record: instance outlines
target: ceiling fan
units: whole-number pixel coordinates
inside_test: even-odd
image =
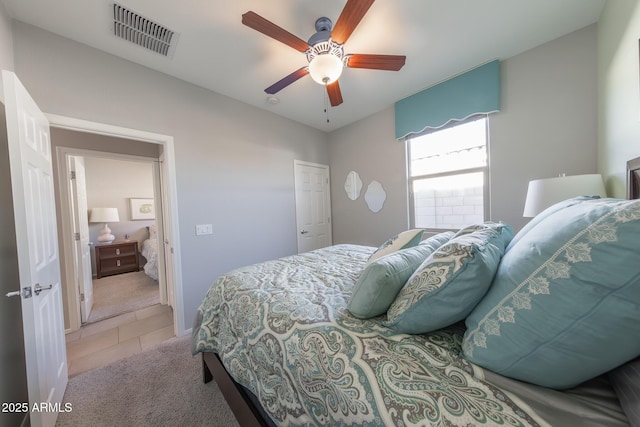
[[[316,32],[307,42],[294,35],[252,11],[247,12],[242,15],[242,23],[247,26],[306,54],[309,64],[297,70],[265,89],[266,94],[274,94],[308,74],[319,84],[325,85],[331,106],[339,106],[343,101],[338,81],[344,67],[397,71],[403,67],[406,57],[397,55],[361,54],[344,54],[343,46],[371,6],[375,0],[348,0],[334,27],[330,18],[322,17],[316,20],[315,24]]]

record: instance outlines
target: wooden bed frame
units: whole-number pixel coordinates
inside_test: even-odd
[[[627,161],[627,199],[640,199],[640,157]]]
[[[235,416],[241,427],[270,427],[275,425],[264,412],[262,408],[256,405],[251,399],[247,391],[233,380],[224,367],[217,354],[209,352],[202,352],[203,374],[203,382],[207,383],[214,379]]]
[[[222,364],[217,354],[204,352],[202,353],[203,371],[203,381],[207,383],[214,379],[218,385],[226,401],[231,408],[239,424],[244,427],[269,427],[276,426],[260,406],[251,399],[248,391],[234,381]],[[627,199],[640,199],[640,157],[627,161]]]

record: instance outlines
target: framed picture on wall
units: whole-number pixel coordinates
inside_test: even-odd
[[[130,198],[131,220],[150,220],[155,219],[155,208],[154,199],[150,198]]]

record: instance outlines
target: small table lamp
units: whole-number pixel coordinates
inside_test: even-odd
[[[586,175],[565,176],[543,179],[533,180],[529,182],[523,217],[534,217],[548,207],[558,202],[575,197],[582,196],[593,196],[606,197],[606,193],[601,175],[599,174],[584,174]]]
[[[98,223],[104,223],[104,227],[101,229],[100,234],[97,238],[98,241],[102,243],[111,243],[115,238],[107,224],[107,223],[112,222],[119,222],[119,217],[117,208],[93,208],[90,215],[89,222]]]

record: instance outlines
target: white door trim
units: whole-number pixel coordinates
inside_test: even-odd
[[[174,324],[174,331],[177,336],[185,335],[190,330],[186,328],[184,317],[184,305],[182,281],[178,214],[174,140],[171,136],[106,124],[68,117],[45,113],[51,127],[102,135],[135,140],[162,145],[165,156],[163,167],[167,168],[168,181],[166,185],[167,200],[168,214],[164,221],[169,224],[173,233],[173,254],[174,260],[173,277],[175,304],[173,308]],[[113,152],[113,157],[119,156]],[[69,248],[65,247],[65,253]],[[130,158],[136,156],[126,156]]]

